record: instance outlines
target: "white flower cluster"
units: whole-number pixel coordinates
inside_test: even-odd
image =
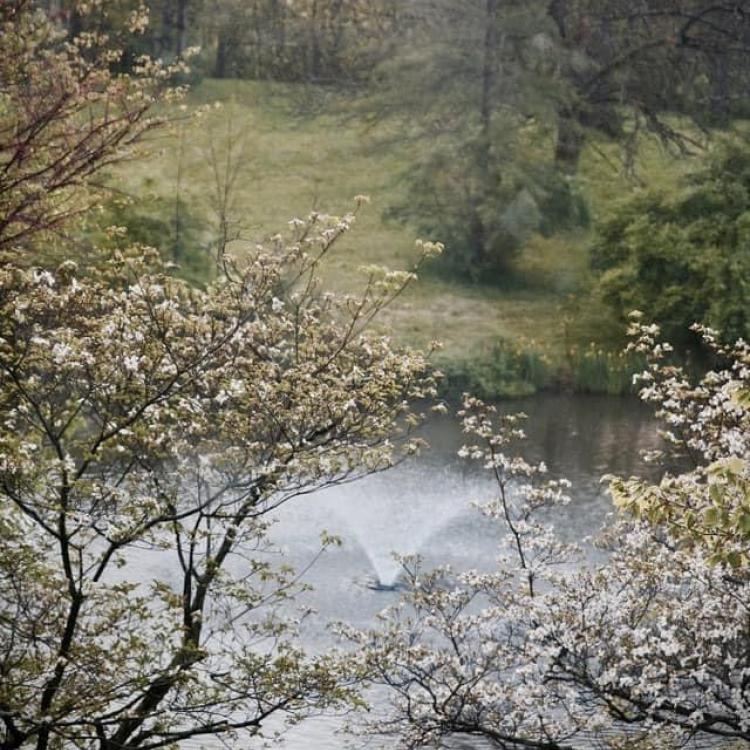
[[[296,625],[275,615],[275,606],[303,588],[291,569],[271,563],[270,514],[292,498],[387,467],[423,447],[410,433],[420,420],[408,404],[434,395],[435,385],[423,354],[393,349],[387,337],[367,333],[367,325],[413,275],[380,271],[357,298],[319,293],[313,276],[322,254],[354,219],[314,215],[289,245],[280,237],[257,249],[242,266],[226,258],[226,276],[204,291],[171,277],[158,258],[139,249],[118,251],[94,273],[66,261],[56,271],[0,267],[0,395],[5,409],[0,429],[0,608],[0,644],[7,659],[0,692],[3,720],[32,738],[50,723],[61,743],[75,745],[80,734],[100,725],[122,747],[130,735],[158,731],[161,738],[201,732],[209,705],[223,717],[241,715],[243,720],[219,722],[214,733],[228,736],[258,713],[290,711],[294,719],[310,708],[348,702],[347,677],[337,659],[309,659],[288,645]],[[178,583],[132,569],[145,550],[169,559]],[[150,690],[163,696],[148,712],[140,711],[141,697]],[[43,695],[57,696],[53,714],[43,704]]]

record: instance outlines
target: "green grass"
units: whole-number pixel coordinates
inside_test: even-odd
[[[128,164],[117,176],[118,187],[146,202],[155,197],[174,198],[179,174],[181,198],[202,221],[211,222],[213,186],[210,153],[212,141],[221,153],[228,122],[242,135],[243,151],[232,160],[239,165],[236,186],[236,215],[241,224],[244,241],[253,243],[284,229],[288,220],[314,209],[341,214],[352,207],[355,194],[368,194],[373,202],[361,215],[355,230],[338,244],[325,272],[326,283],[335,289],[352,290],[358,282],[358,267],[373,263],[406,269],[414,260],[415,229],[382,219],[382,214],[406,190],[398,181],[410,156],[401,146],[375,150],[372,126],[352,118],[343,123],[333,115],[299,116],[317,94],[308,87],[240,81],[205,80],[190,94],[189,107],[220,101],[225,104],[196,120],[186,119],[150,142],[148,158]],[[439,360],[454,369],[475,358],[477,352],[491,352],[500,340],[536,353],[553,368],[564,367],[570,347],[585,348],[592,340],[609,347],[618,345],[623,333],[601,302],[586,292],[588,278],[587,231],[578,231],[547,238],[533,237],[516,265],[515,276],[522,282],[509,289],[450,282],[428,273],[392,306],[380,323],[400,341],[421,347],[436,339],[445,344]],[[636,188],[633,182],[614,170],[615,148],[598,143],[584,154],[581,171],[583,186],[595,216]],[[653,144],[645,149],[641,168],[656,185],[667,185],[685,167]]]
[[[635,392],[634,375],[643,372],[647,364],[645,356],[628,353],[607,351],[591,343],[586,349],[580,350],[575,346],[567,353],[567,367],[565,371],[569,386],[577,392],[614,395],[618,395]]]

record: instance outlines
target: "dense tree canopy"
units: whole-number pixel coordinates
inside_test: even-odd
[[[648,310],[662,325],[671,338],[686,342],[689,326],[696,322],[715,327],[730,339],[750,336],[750,315],[747,302],[750,291],[750,250],[748,234],[750,215],[750,150],[744,138],[719,144],[708,157],[704,166],[684,179],[676,192],[645,190],[615,207],[599,225],[591,256],[592,267],[600,274],[599,288],[604,298],[624,319],[631,310]]]
[[[510,263],[533,231],[549,232],[585,224],[588,215],[574,180],[584,148],[592,137],[614,140],[621,144],[624,167],[631,171],[640,141],[648,133],[681,156],[693,150],[694,136],[674,115],[685,115],[701,125],[726,123],[730,115],[742,113],[742,96],[748,81],[747,55],[750,17],[741,3],[709,3],[692,0],[652,4],[576,0],[517,2],[476,0],[458,5],[442,0],[417,0],[403,9],[402,23],[388,45],[389,57],[374,79],[383,92],[374,98],[376,113],[401,117],[404,136],[414,139],[415,157],[403,176],[410,183],[409,199],[394,212],[446,241],[447,251],[442,260],[456,272],[487,279],[509,270]]]
[[[131,57],[143,53],[169,61],[177,61],[193,46],[201,47],[202,55],[195,72],[220,78],[246,78],[331,84],[343,84],[360,81],[367,75],[383,37],[391,34],[398,19],[398,4],[387,0],[149,0],[140,4],[149,11],[150,22],[142,38],[129,40],[128,51]],[[113,17],[113,8],[126,13],[132,5],[131,0],[110,0],[107,16],[80,14],[77,0],[46,0],[42,3],[51,16],[75,34],[84,29],[116,29],[123,18]]]

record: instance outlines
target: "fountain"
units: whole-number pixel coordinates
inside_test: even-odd
[[[367,588],[374,591],[385,592],[396,592],[404,590],[407,587],[404,583],[398,580],[392,583],[385,583],[378,578],[372,577],[366,584]]]
[[[504,531],[471,507],[471,502],[489,498],[496,490],[491,478],[479,465],[460,461],[455,453],[466,438],[453,421],[436,419],[424,435],[434,448],[416,461],[356,483],[333,488],[292,502],[282,508],[272,535],[281,550],[277,562],[286,561],[302,572],[313,588],[287,605],[292,614],[298,604],[313,612],[300,623],[300,639],[309,652],[322,651],[337,643],[326,623],[340,621],[361,629],[369,628],[383,608],[397,602],[402,568],[390,553],[421,555],[426,569],[448,562],[454,570],[493,569]],[[522,409],[530,414],[529,425],[530,440],[524,451],[532,461],[545,460],[554,476],[555,471],[574,480],[574,502],[555,517],[555,526],[571,541],[579,540],[600,528],[612,506],[605,494],[598,479],[605,470],[627,475],[642,468],[636,450],[655,441],[656,431],[646,412],[632,400],[540,395],[531,402],[507,404],[508,411]],[[304,723],[285,734],[284,748],[321,750],[345,745],[336,735],[342,720],[327,715]],[[306,571],[320,547],[318,537],[323,529],[344,539],[343,547],[331,549]]]
[[[385,473],[371,476],[355,484],[334,487],[319,493],[308,502],[298,504],[291,514],[288,506],[282,521],[287,543],[291,542],[289,532],[295,529],[323,528],[343,539],[345,548],[358,561],[351,577],[367,589],[379,592],[393,592],[405,588],[401,578],[403,567],[397,556],[421,555],[436,562],[458,557],[464,560],[468,554],[476,561],[476,547],[472,550],[462,543],[462,539],[447,533],[454,525],[481,525],[481,516],[470,506],[470,500],[487,498],[492,491],[492,484],[489,478],[475,471],[464,471],[461,465],[430,461],[429,456],[417,462],[409,462]],[[441,542],[436,550],[434,542],[439,536]]]

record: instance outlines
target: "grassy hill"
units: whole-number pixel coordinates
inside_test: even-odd
[[[170,210],[178,194],[182,202],[179,210],[210,226],[216,199],[216,173],[234,172],[234,206],[244,242],[253,242],[284,229],[288,220],[314,209],[339,214],[351,209],[356,194],[369,194],[372,204],[362,213],[355,230],[339,244],[327,268],[326,282],[336,290],[356,287],[360,265],[375,263],[403,269],[411,264],[417,232],[413,228],[383,219],[383,213],[395,200],[407,197],[399,179],[410,159],[407,147],[373,148],[379,132],[356,116],[345,119],[327,112],[317,99],[327,96],[308,87],[251,82],[206,80],[192,91],[188,106],[208,108],[200,118],[178,117],[173,127],[150,142],[148,158],[127,165],[116,177],[118,187],[138,198],[142,210],[157,204]],[[398,340],[420,347],[437,338],[445,344],[438,362],[454,373],[468,373],[474,366],[494,368],[499,345],[513,354],[502,367],[514,368],[513,357],[520,353],[533,355],[544,372],[525,389],[551,381],[575,386],[579,358],[609,356],[587,348],[591,341],[610,350],[618,345],[623,331],[601,302],[588,292],[587,231],[579,231],[548,238],[533,236],[518,262],[513,282],[494,287],[448,281],[428,272],[380,321]],[[638,186],[618,172],[614,147],[601,143],[586,150],[580,178],[594,217]],[[644,151],[640,164],[651,185],[668,185],[686,165],[666,155],[655,143]],[[317,115],[299,114],[312,108]],[[618,390],[603,383],[601,390]],[[503,386],[497,392],[516,392]]]

